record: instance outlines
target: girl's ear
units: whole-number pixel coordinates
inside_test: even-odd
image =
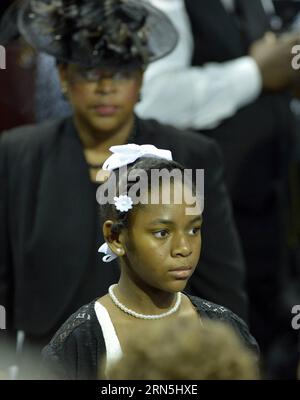
[[[112,232],[112,227],[114,223],[113,221],[109,220],[104,222],[103,227],[103,232],[104,238],[110,248],[116,255],[120,256],[124,256],[125,254],[125,249],[123,241],[122,235],[119,233]]]

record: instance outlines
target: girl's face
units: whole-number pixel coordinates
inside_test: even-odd
[[[126,271],[135,282],[153,288],[169,292],[177,292],[183,290],[194,271],[199,260],[201,247],[201,233],[200,231],[202,219],[200,212],[196,215],[186,215],[186,210],[187,204],[157,204],[141,206],[130,216],[128,229],[124,230],[123,238],[124,242],[125,256],[123,260],[126,265]],[[176,184],[173,189],[176,190]]]
[[[66,90],[66,95],[72,106],[76,117],[85,125],[96,131],[108,132],[115,131],[121,128],[126,124],[133,115],[134,106],[138,100],[142,81],[142,70],[130,68],[125,69],[112,67],[104,69],[88,69],[72,64],[59,66],[59,70],[62,88]]]

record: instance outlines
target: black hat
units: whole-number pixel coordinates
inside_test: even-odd
[[[122,65],[135,63],[145,65],[166,55],[173,50],[176,45],[178,36],[176,31],[169,19],[163,13],[144,1],[138,0],[27,0],[20,8],[18,15],[18,28],[27,41],[38,50],[53,55],[61,62],[76,63],[88,67],[94,67],[110,64]]]

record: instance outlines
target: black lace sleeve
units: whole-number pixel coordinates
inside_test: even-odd
[[[105,345],[101,329],[94,312],[94,302],[82,307],[66,321],[54,336],[50,343],[44,348],[42,353],[43,359],[43,373],[46,379],[64,379],[68,380],[89,379],[97,379],[98,363],[105,350]]]
[[[188,296],[192,302],[197,308],[200,314],[205,318],[222,321],[232,326],[232,327],[242,340],[248,348],[254,352],[258,357],[260,352],[259,347],[255,339],[251,334],[247,325],[243,320],[227,308],[213,303],[199,298],[194,296]]]
[[[49,344],[43,349],[42,354],[42,379],[61,380],[72,380],[76,379],[76,366],[75,368],[76,363],[70,363],[73,364],[74,368],[68,368],[66,364],[66,360],[62,353],[58,352]],[[75,355],[77,353],[69,348],[67,353]]]
[[[251,334],[249,331],[248,327],[244,321],[239,317],[235,314],[229,310],[228,309],[228,313],[224,319],[225,322],[229,323],[240,336],[243,340],[246,345],[248,346],[258,357],[260,352],[259,347],[256,340]]]

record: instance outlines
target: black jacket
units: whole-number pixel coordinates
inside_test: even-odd
[[[70,118],[36,125],[20,127],[0,135],[0,304],[6,306],[8,319],[12,328],[24,330],[27,334],[35,336],[52,335],[65,319],[83,304],[107,293],[108,286],[118,280],[119,272],[116,261],[108,265],[103,263],[97,249],[103,241],[97,210],[95,188],[91,182],[81,143]],[[223,171],[219,149],[213,141],[197,134],[180,131],[153,121],[138,120],[138,129],[134,141],[139,144],[152,144],[172,151],[174,159],[189,168],[205,168],[205,204],[201,261],[190,283],[190,292],[226,306],[246,319],[247,306],[244,288],[244,266],[236,230],[233,222],[230,204],[223,180]]]
[[[45,378],[52,379],[63,379],[72,380],[91,379],[96,380],[98,374],[100,362],[106,353],[105,340],[98,320],[95,311],[95,301],[94,301],[82,307],[67,320],[54,336],[50,343],[43,349],[44,368]],[[193,296],[189,297],[205,324],[205,319],[216,320],[221,321],[231,326],[244,344],[257,355],[259,351],[257,343],[253,337],[249,332],[247,325],[236,315],[229,310],[223,307]]]

